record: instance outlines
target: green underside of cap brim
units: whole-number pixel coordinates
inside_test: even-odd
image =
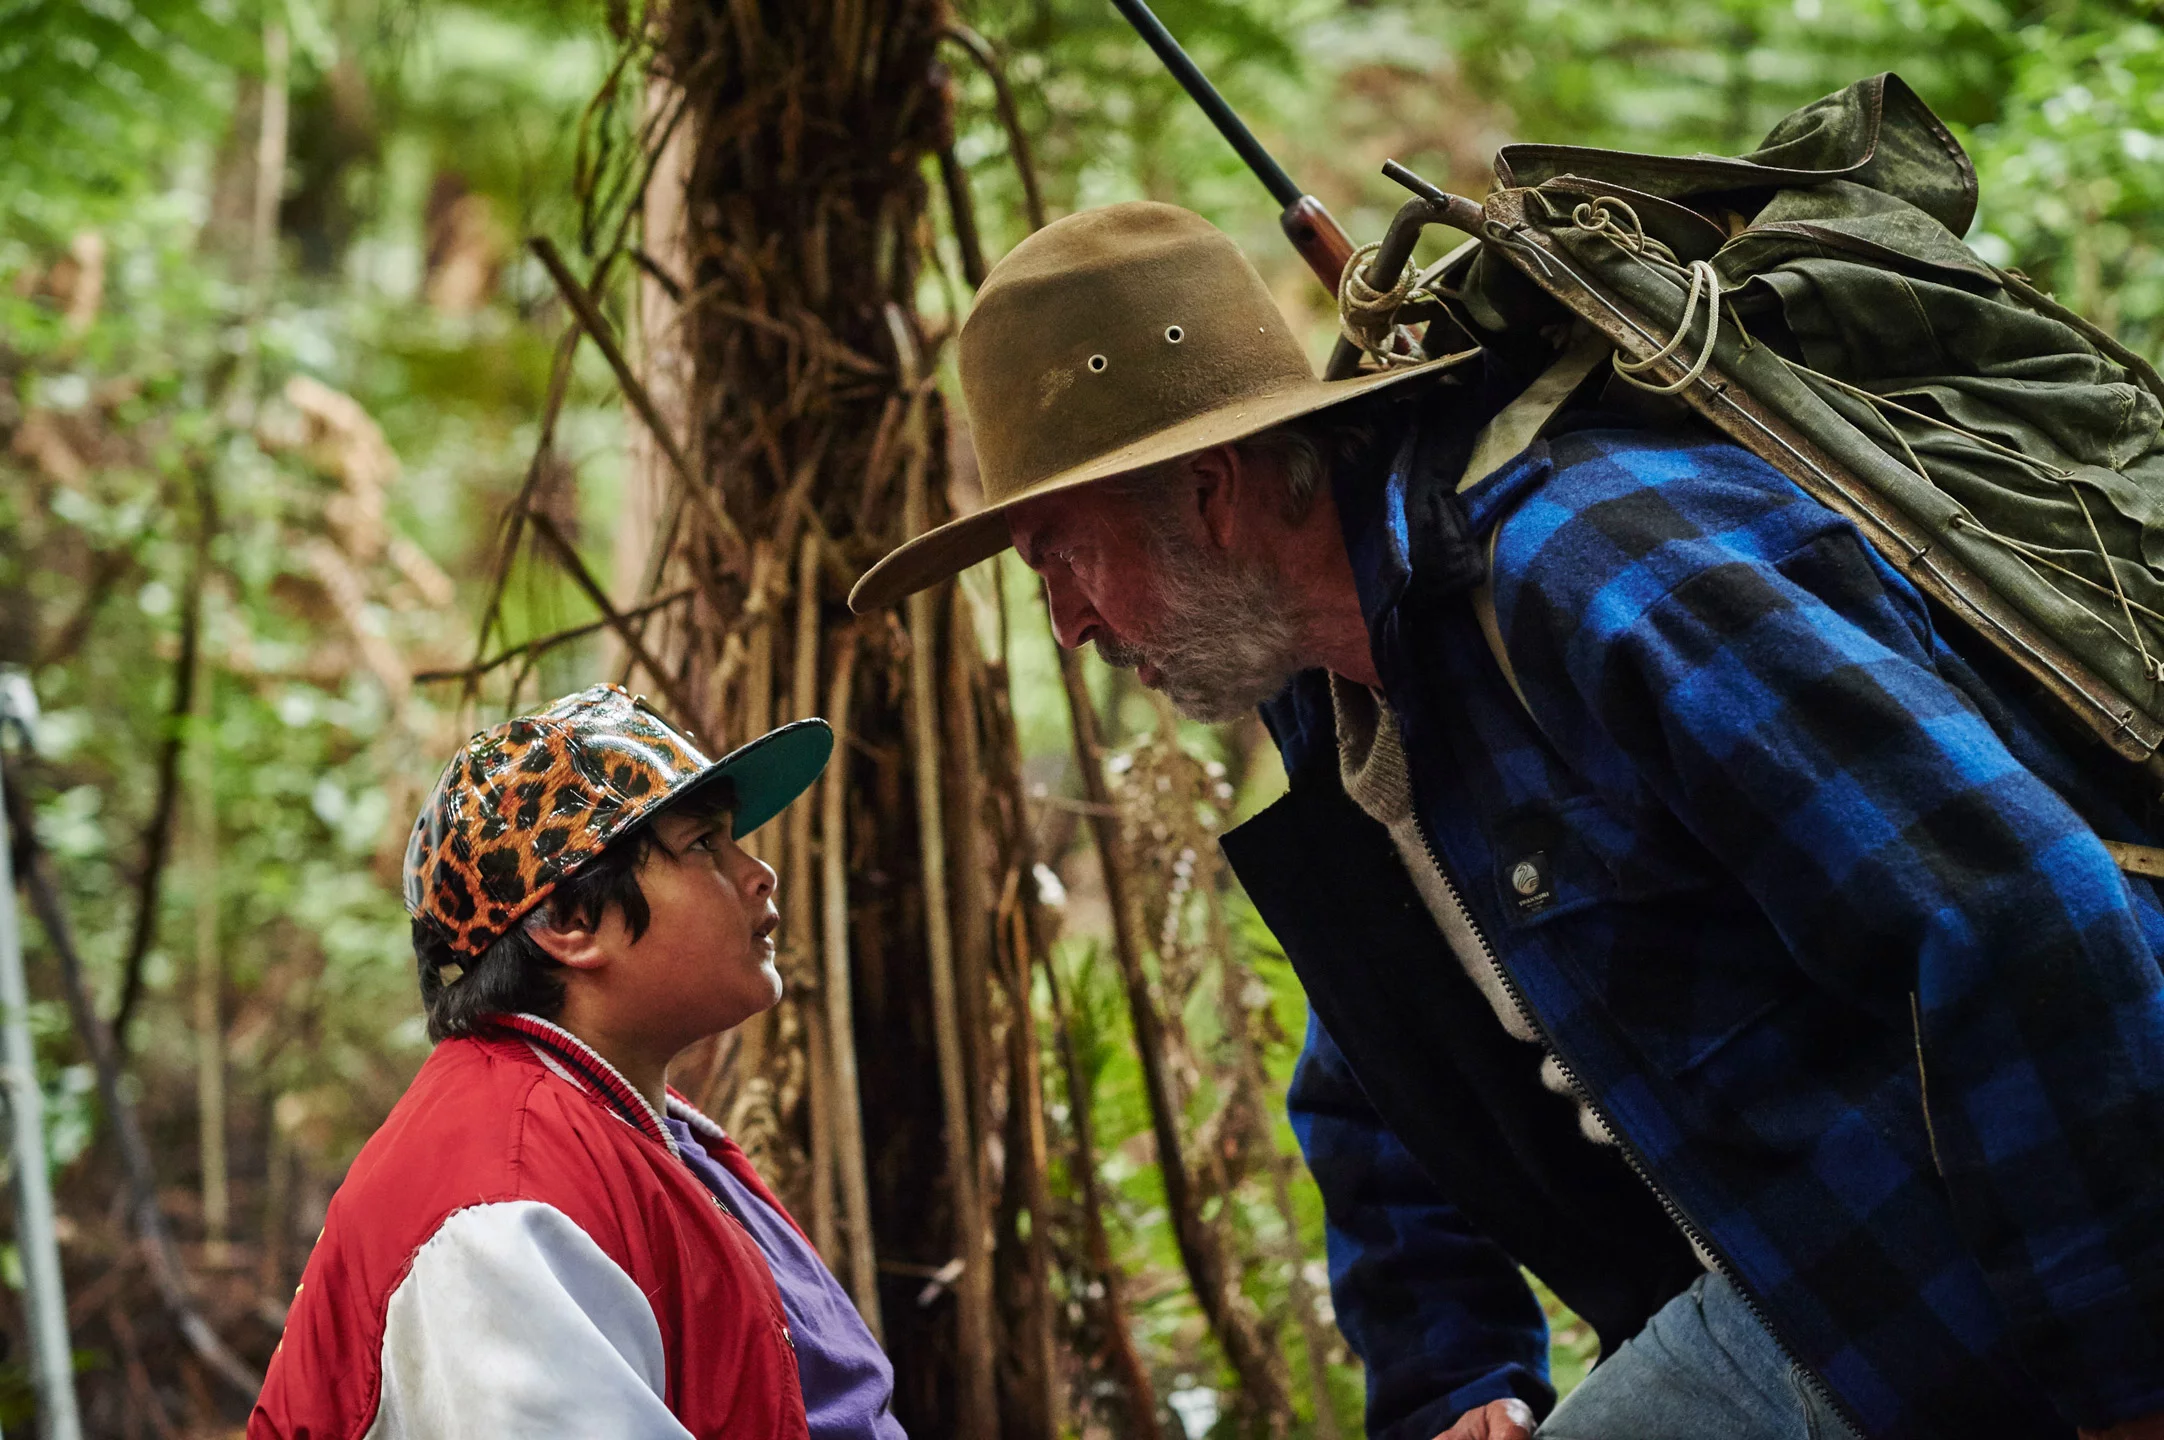
[[[738,840],[757,830],[803,794],[821,775],[834,749],[833,731],[824,719],[812,718],[789,723],[752,741],[721,758],[683,784],[671,798],[671,802],[725,778],[733,783],[737,800],[732,830]]]
[[[1432,376],[1479,353],[1475,350],[1439,357],[1426,363],[1335,382],[1316,381],[1267,395],[1256,396],[1195,416],[1076,466],[1047,476],[976,512],[925,532],[883,557],[858,582],[849,596],[850,609],[859,614],[886,607],[1000,552],[1011,544],[1005,511],[1028,500],[1090,484],[1252,436],[1270,428],[1415,377]]]

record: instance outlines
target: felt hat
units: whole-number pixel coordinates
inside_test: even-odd
[[[629,828],[691,792],[726,778],[735,786],[734,834],[742,838],[770,819],[815,782],[830,756],[834,738],[826,721],[814,718],[786,724],[713,761],[647,703],[618,685],[597,685],[474,735],[444,769],[415,823],[404,858],[404,897],[409,914],[434,924],[454,953],[476,957],[567,878]]]
[[[1047,226],[1017,245],[986,277],[960,335],[960,376],[986,502],[983,509],[918,535],[883,558],[855,585],[849,604],[859,613],[892,603],[995,554],[1010,543],[1005,510],[1023,500],[1101,480],[1240,439],[1341,402],[1436,371],[1459,357],[1445,357],[1334,382],[1320,381],[1257,271],[1228,237],[1190,210],[1160,203],[1132,202],[1083,211]]]

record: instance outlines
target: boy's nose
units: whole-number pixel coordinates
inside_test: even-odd
[[[742,882],[747,898],[755,901],[764,901],[774,893],[777,885],[777,872],[764,861],[746,854],[751,866]]]

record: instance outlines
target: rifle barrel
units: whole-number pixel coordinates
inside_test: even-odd
[[[1143,0],[1111,0],[1282,207],[1291,208],[1305,193],[1250,131]]]
[[[1111,0],[1281,206],[1280,228],[1328,292],[1336,296],[1342,270],[1354,250],[1351,240],[1319,200],[1304,191],[1261,144],[1150,9],[1145,0]]]

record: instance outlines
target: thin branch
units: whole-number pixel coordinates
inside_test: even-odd
[[[682,282],[669,273],[664,266],[642,247],[633,246],[629,251],[634,263],[658,284],[673,304],[680,306],[684,303],[685,293]]]
[[[41,669],[71,661],[89,636],[98,614],[118,583],[136,567],[133,553],[124,546],[95,552],[82,599],[72,615],[56,629],[52,640],[40,648],[36,664]]]
[[[991,1435],[997,1427],[991,1279],[955,976],[955,952],[949,892],[938,691],[935,667],[937,588],[920,590],[908,598],[910,733],[913,749],[926,940],[938,1072],[945,1127],[946,1168],[957,1250],[964,1267],[957,1283],[958,1431],[968,1435]],[[903,527],[912,537],[930,528],[927,491],[928,446],[922,396],[912,401]],[[905,351],[904,380],[913,384],[915,367]]]
[[[852,1298],[876,1340],[883,1334],[865,1152],[855,1039],[850,949],[847,847],[848,743],[858,636],[852,628],[836,633],[834,666],[826,713],[834,731],[834,757],[820,782],[823,926],[826,1004],[834,1077],[835,1149],[840,1168]]]
[[[622,89],[626,74],[645,74],[647,46],[644,33],[633,33],[620,45],[604,79],[582,112],[576,128],[572,188],[581,200],[579,229],[582,248],[592,254],[595,238],[610,210],[615,209],[617,197],[606,192],[623,185],[643,189],[643,181],[618,180],[612,185],[610,178],[613,132],[609,111]],[[646,158],[643,145],[636,148],[641,162]]]
[[[157,1177],[133,1102],[122,1085],[122,1060],[110,1029],[95,1011],[71,928],[37,836],[26,790],[17,780],[5,783],[10,825],[34,911],[57,958],[62,985],[75,1026],[92,1058],[101,1105],[112,1126],[128,1184],[130,1217],[136,1229],[143,1260],[164,1305],[198,1359],[239,1394],[253,1400],[264,1380],[231,1350],[204,1319],[188,1292],[184,1269],[159,1207]]]
[[[163,873],[171,850],[172,823],[180,788],[179,764],[195,699],[204,596],[208,575],[210,546],[216,529],[215,494],[206,475],[197,471],[197,532],[183,604],[179,650],[175,663],[173,692],[157,762],[155,800],[143,833],[143,863],[129,945],[122,962],[122,984],[112,1022],[115,1046],[125,1057],[128,1031],[142,994],[146,961],[156,932]]]
[[[636,596],[643,597],[652,595],[664,577],[674,551],[685,505],[685,489],[680,485],[670,485],[663,501],[663,512],[653,529]],[[712,601],[711,586],[701,569],[694,567],[695,576]],[[716,614],[728,614],[725,607],[716,605]]]
[[[501,603],[517,551],[522,525],[544,470],[546,458],[552,453],[556,426],[566,399],[576,350],[583,329],[576,323],[566,328],[556,347],[539,435],[519,493],[505,516],[504,533],[491,577],[489,594],[476,635],[474,668],[479,668],[489,635],[499,622]]]
[[[965,174],[951,143],[940,149],[939,160],[942,182],[949,204],[952,227],[965,279],[973,290],[982,286],[987,272],[973,206],[970,201]]]
[[[693,312],[718,315],[747,324],[818,355],[850,371],[868,377],[886,379],[890,373],[887,368],[847,347],[826,330],[816,316],[804,311],[806,321],[817,329],[800,330],[773,316],[715,297],[736,283],[731,278],[710,282],[681,300],[679,313],[669,324],[679,328]]]
[[[129,1388],[130,1402],[137,1412],[147,1416],[161,1440],[181,1440],[180,1432],[176,1430],[166,1410],[164,1398],[157,1393],[142,1357],[133,1322],[123,1305],[109,1301],[104,1308],[105,1317],[120,1347]]]
[[[638,142],[642,157],[637,179],[623,196],[610,244],[597,261],[594,288],[599,289],[602,277],[617,255],[625,251],[632,226],[641,216],[644,199],[674,134],[690,110],[688,89],[674,86],[675,102],[662,117],[651,116],[640,126]]]
[[[561,645],[611,627],[612,619],[605,616],[591,622],[561,630],[506,648],[494,656],[459,669],[417,672],[413,677],[414,683],[434,683],[477,680],[515,659],[530,658]],[[653,613],[667,608],[697,593],[697,586],[686,586],[640,606],[621,612],[620,618],[625,621],[641,620]]]
[[[796,507],[808,531],[819,541],[822,566],[841,592],[846,595],[860,576],[860,572],[841,555],[839,545],[807,496],[796,495],[789,498]]]
[[[816,1247],[831,1265],[840,1259],[835,1201],[834,1064],[822,1002],[802,1005],[808,1066],[811,1231]],[[793,968],[806,977],[816,974],[817,898],[813,880],[814,804],[801,802],[790,807],[786,816],[787,905],[784,935],[797,958]],[[807,534],[799,547],[790,715],[797,719],[815,714],[818,702],[818,665],[821,629],[820,538]]]
[[[1047,948],[1038,947],[1052,1009],[1053,1027],[1066,1082],[1070,1128],[1074,1145],[1073,1180],[1081,1194],[1087,1261],[1103,1291],[1097,1308],[1111,1354],[1111,1367],[1123,1391],[1128,1413],[1128,1434],[1146,1440],[1160,1435],[1154,1387],[1133,1340],[1125,1292],[1126,1278],[1112,1252],[1103,1212],[1093,1119],[1094,1099],[1073,1038],[1072,1023],[1052,956]]]
[[[964,982],[965,997],[975,991],[987,1003],[995,983],[1007,996],[1004,1121],[987,1114],[985,1127],[1001,1126],[1006,1149],[994,1230],[998,1257],[1017,1273],[1001,1303],[1009,1350],[1001,1366],[1003,1410],[1013,1411],[1013,1440],[1053,1440],[1064,1433],[1052,1290],[1052,1214],[1040,1033],[1034,1000],[1031,925],[1043,923],[1038,908],[1017,738],[1003,676],[992,673],[974,644],[958,642],[950,648],[955,742],[970,797],[972,825],[984,829],[988,849],[971,840],[966,904],[983,918],[972,917],[971,945],[981,948],[977,974]],[[953,589],[953,629],[960,637],[974,634],[976,600],[958,583]],[[984,1088],[993,1087],[991,1034],[997,1027],[981,1014],[973,1023],[986,1040]],[[1023,876],[1032,876],[1029,898],[1022,896]],[[992,883],[1004,865],[1004,876],[995,893]],[[987,1094],[975,1102],[989,1108]]]
[[[585,287],[576,280],[553,243],[545,236],[534,236],[528,244],[547,269],[586,332],[603,354],[625,395],[669,461],[681,486],[701,513],[731,566],[742,571],[748,560],[748,548],[742,533],[709,487],[699,482],[677,439],[627,361],[608,322]]]
[[[642,666],[667,697],[681,724],[702,724],[702,712],[690,703],[677,682],[647,650],[638,627],[617,611],[575,550],[551,518],[538,510],[528,514],[528,522],[556,553],[564,569],[604,617],[604,623],[614,630],[632,657]]]
[[[1233,1042],[1235,1103],[1246,1121],[1252,1147],[1263,1157],[1272,1201],[1283,1227],[1280,1254],[1287,1268],[1287,1299],[1308,1354],[1308,1375],[1315,1440],[1340,1440],[1341,1433],[1328,1384],[1329,1338],[1318,1313],[1317,1296],[1304,1271],[1306,1255],[1291,1191],[1298,1161],[1280,1148],[1268,1116],[1266,1093],[1269,1078],[1245,996],[1258,979],[1234,944],[1216,874],[1197,885],[1204,897],[1210,947],[1219,959],[1218,997],[1225,1034]],[[1176,734],[1169,702],[1158,696],[1168,736]]]
[[[988,41],[966,25],[954,23],[946,26],[945,36],[967,49],[987,73],[994,87],[998,114],[1009,139],[1010,149],[1024,191],[1025,213],[1031,232],[1042,228],[1048,221],[1032,155],[1013,92],[997,53]]]

